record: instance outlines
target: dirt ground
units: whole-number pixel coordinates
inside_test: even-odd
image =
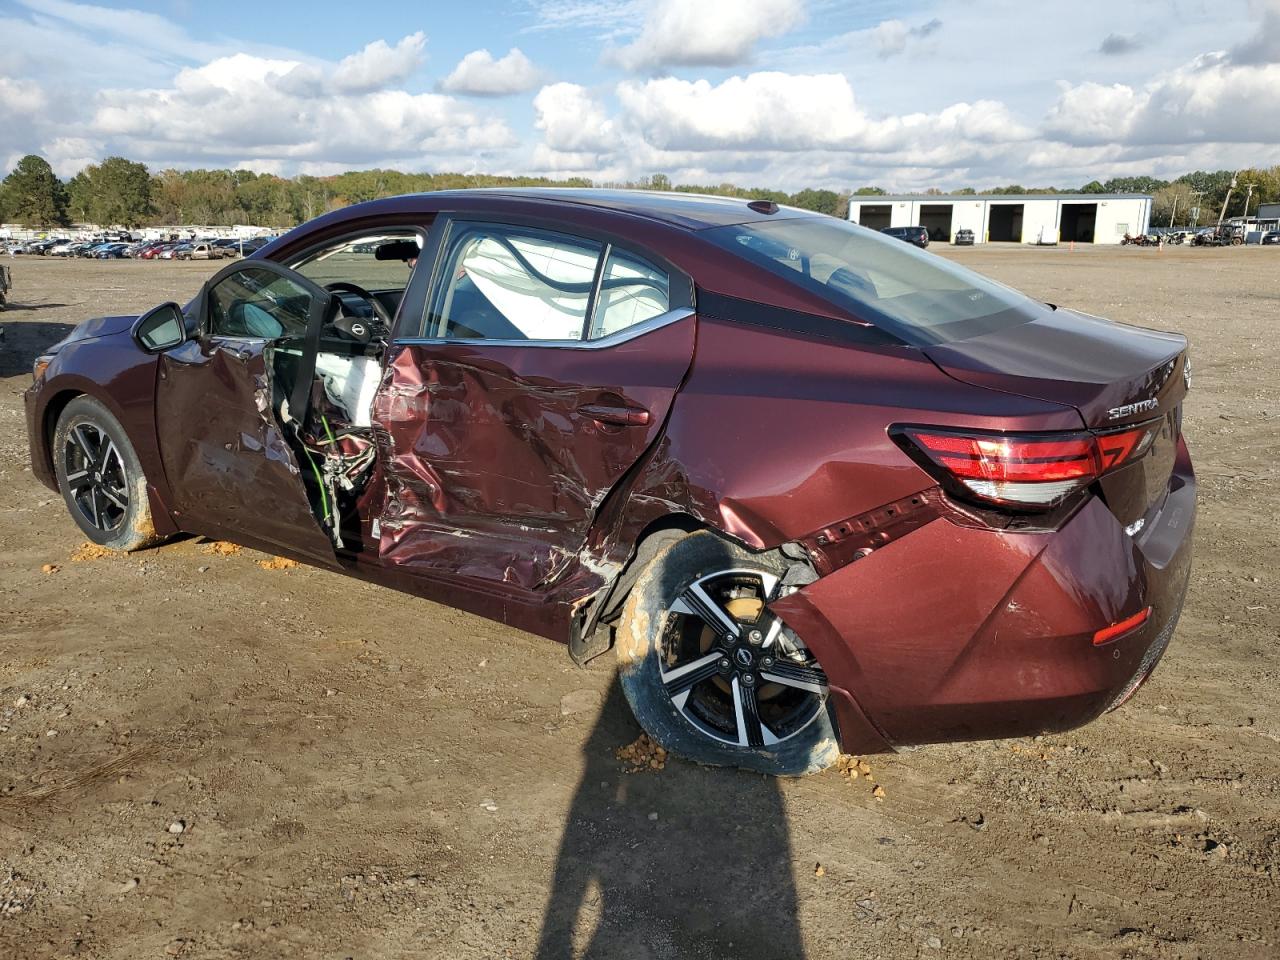
[[[1191,336],[1195,373],[1185,421],[1202,488],[1195,573],[1182,625],[1154,678],[1127,707],[1079,731],[1041,739],[937,746],[870,760],[871,779],[836,772],[787,782],[671,761],[662,770],[630,773],[614,752],[639,734],[613,684],[611,656],[578,670],[559,646],[447,608],[309,568],[264,569],[251,551],[216,553],[192,539],[129,557],[88,552],[58,497],[30,477],[21,404],[32,356],[82,318],[191,297],[210,265],[17,259],[0,365],[0,957],[201,958],[722,958],[1273,958],[1280,955],[1280,545],[1276,464],[1280,457],[1280,250],[978,249],[942,252],[1049,301]]]

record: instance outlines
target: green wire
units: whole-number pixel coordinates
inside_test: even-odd
[[[308,461],[312,468],[318,486],[322,501],[322,506],[325,523],[331,523],[331,517],[326,490],[319,470],[309,450],[308,449],[307,454]]]

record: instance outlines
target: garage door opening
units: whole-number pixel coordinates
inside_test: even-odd
[[[949,204],[921,205],[920,210],[919,225],[925,227],[928,231],[930,241],[939,241],[949,243],[952,235],[952,220],[953,206]]]
[[[891,225],[891,205],[861,205],[859,213],[859,223],[864,226],[878,231]]]
[[[1062,206],[1060,237],[1062,242],[1095,243],[1095,236],[1097,209],[1097,203],[1069,203]]]
[[[988,239],[992,242],[1022,242],[1022,228],[1024,209],[1024,204],[991,205],[988,232]]]

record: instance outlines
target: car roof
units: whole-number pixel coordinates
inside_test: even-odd
[[[819,217],[817,212],[777,204],[771,213],[766,201],[689,193],[595,188],[519,188],[499,187],[441,191],[412,195],[428,201],[434,207],[445,208],[451,198],[497,199],[505,198],[551,205],[574,205],[628,214],[686,229],[693,230],[773,219],[784,213],[788,217]]]

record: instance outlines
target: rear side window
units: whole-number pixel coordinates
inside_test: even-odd
[[[611,250],[604,267],[590,332],[590,339],[597,339],[615,334],[635,325],[666,313],[670,309],[669,278],[665,272],[633,255],[619,250]]]
[[[669,311],[669,278],[665,272],[635,255],[588,239],[538,230],[486,224],[457,224],[449,238],[442,268],[428,310],[425,335],[432,338],[567,342],[608,337]]]
[[[985,334],[1027,322],[1047,309],[1024,295],[947,260],[922,251],[894,237],[839,220],[815,217],[749,223],[704,230],[701,235],[752,264],[783,276],[832,302],[853,316],[872,323],[912,344],[925,345]]]

